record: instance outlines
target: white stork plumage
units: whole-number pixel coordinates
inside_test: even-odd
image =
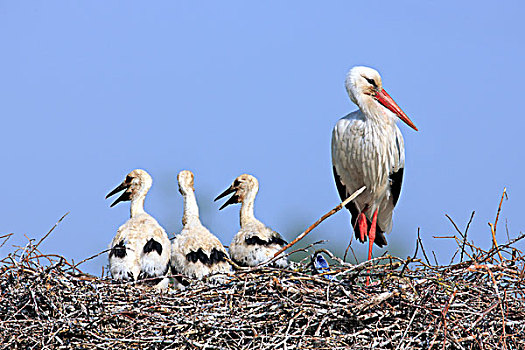
[[[135,169],[128,174],[123,182],[108,194],[106,199],[122,191],[121,195],[112,203],[111,207],[122,201],[131,201],[130,212],[130,219],[118,229],[117,233],[110,245],[109,259],[110,271],[114,279],[118,281],[137,280],[146,280],[160,289],[167,287],[169,281],[166,276],[168,272],[171,249],[171,244],[165,231],[154,218],[144,211],[144,202],[146,195],[152,184],[152,178],[145,170]]]
[[[199,217],[199,210],[196,199],[194,185],[194,176],[192,172],[187,170],[183,170],[178,175],[179,192],[181,193],[184,199],[184,209],[182,221],[183,227],[181,233],[176,236],[172,243],[171,260],[172,272],[178,276],[176,277],[177,287],[182,288],[190,282],[181,277],[181,275],[189,278],[202,279],[206,276],[213,274],[211,281],[216,282],[225,282],[224,274],[232,273],[232,267],[227,261],[228,255],[220,240],[205,227],[202,224]]]
[[[216,201],[230,194],[234,194],[220,207],[220,210],[231,204],[241,203],[240,218],[240,229],[233,239],[229,247],[230,255],[233,261],[242,266],[255,266],[272,258],[281,248],[287,244],[279,233],[266,226],[254,216],[254,202],[259,189],[258,181],[254,176],[247,174],[243,174],[236,178],[231,186],[214,199]],[[286,268],[289,264],[287,258],[282,256],[272,264],[277,267]]]
[[[373,242],[381,247],[387,244],[384,233],[391,231],[393,210],[399,198],[402,182],[405,158],[403,137],[395,123],[398,118],[417,131],[416,127],[383,88],[381,78],[378,72],[372,68],[357,66],[349,71],[345,84],[349,97],[359,108],[338,121],[333,130],[332,139],[332,157],[333,169],[336,185],[342,201],[364,185],[366,190],[346,206],[352,215],[351,222],[357,238],[362,242],[369,241],[368,259],[371,259]]]

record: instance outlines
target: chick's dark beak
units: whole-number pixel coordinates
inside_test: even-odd
[[[231,193],[235,192],[235,189],[231,186],[223,192],[214,199],[214,201],[216,201],[222,198]]]
[[[131,186],[125,182],[123,182],[109,193],[107,194],[105,198],[107,199],[112,196],[124,190],[126,190]],[[109,206],[111,207],[115,206],[118,203],[124,201],[129,201],[131,198],[131,192],[125,191]]]
[[[231,204],[235,204],[239,202],[239,197],[236,195],[238,194],[234,194],[218,209],[221,210],[227,206]],[[234,186],[230,186],[230,187],[216,197],[214,201],[216,201],[232,193],[234,193],[237,191],[232,187]]]

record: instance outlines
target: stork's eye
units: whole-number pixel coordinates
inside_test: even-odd
[[[377,86],[375,80],[370,78],[364,77],[367,81],[370,84],[377,88]]]
[[[240,181],[239,180],[235,180],[234,182],[234,186],[236,187],[240,185]]]
[[[128,176],[127,175],[125,182],[128,183],[132,182],[133,178],[134,177]]]

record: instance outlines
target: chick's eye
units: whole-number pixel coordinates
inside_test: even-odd
[[[376,83],[375,83],[374,79],[369,78],[365,77],[364,77],[367,81],[367,82],[375,87],[377,87]]]

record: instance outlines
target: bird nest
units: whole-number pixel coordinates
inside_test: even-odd
[[[196,281],[184,290],[171,289],[160,291],[135,283],[119,284],[80,272],[79,267],[61,256],[42,254],[34,240],[7,255],[0,264],[0,332],[2,349],[93,348],[110,349],[141,348],[164,349],[267,349],[281,348],[312,349],[372,348],[377,349],[525,349],[525,255],[515,247],[524,234],[502,245],[494,241],[492,249],[483,250],[467,240],[467,231],[458,233],[452,236],[457,243],[456,262],[446,266],[431,263],[419,238],[415,254],[407,259],[384,256],[356,265],[348,264],[324,251],[331,263],[330,270],[324,274],[314,274],[307,261],[295,264],[295,269],[284,270],[265,267],[239,270],[225,283],[213,285],[203,281]],[[371,277],[371,286],[365,284],[367,275]]]

